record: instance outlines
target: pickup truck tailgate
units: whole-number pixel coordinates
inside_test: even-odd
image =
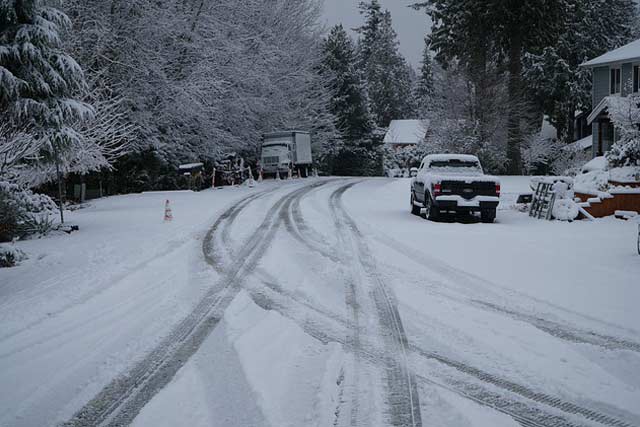
[[[493,182],[484,182],[480,181],[476,182],[452,181],[443,181],[441,184],[441,193],[444,195],[458,195],[466,199],[471,199],[477,196],[497,196],[496,189],[496,184]]]

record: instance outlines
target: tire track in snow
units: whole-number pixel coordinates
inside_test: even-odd
[[[336,255],[332,252],[330,247],[320,234],[311,229],[306,223],[302,214],[300,204],[303,197],[299,197],[289,203],[285,210],[286,214],[284,221],[288,232],[297,240],[311,250],[329,259],[334,262],[342,262],[341,258]],[[327,183],[332,182],[327,180]]]
[[[634,427],[634,425],[611,415],[604,414],[598,411],[587,408],[535,390],[502,377],[487,372],[459,361],[449,358],[435,352],[430,352],[413,345],[409,349],[424,358],[434,360],[461,373],[491,385],[529,400],[558,410],[564,413],[579,416],[587,420],[595,422],[601,425],[616,427]],[[495,394],[488,393],[481,387],[475,386],[467,382],[452,378],[450,381],[457,385],[456,390],[474,397],[474,400],[490,403],[496,400]],[[530,408],[520,407],[520,409],[514,409],[515,413],[521,417],[525,417],[531,422],[546,426],[561,426],[568,425],[555,420],[550,424],[545,424],[549,419],[553,420],[554,415],[550,415],[538,410],[533,411],[533,415],[537,414],[540,416],[533,416]],[[498,401],[510,402],[501,397]]]
[[[387,376],[387,403],[389,407],[390,424],[396,426],[422,426],[417,385],[413,373],[409,370],[408,357],[408,342],[395,301],[384,283],[376,272],[375,262],[356,223],[345,210],[342,201],[343,194],[359,182],[353,182],[341,186],[333,192],[330,198],[330,205],[340,236],[344,236],[345,241],[350,242],[351,250],[358,264],[357,268],[362,282],[371,284],[371,289],[353,289],[348,284],[347,295],[354,293],[350,297],[355,299],[353,306],[357,313],[361,312],[359,298],[368,296],[372,299],[371,303],[376,308],[381,338],[384,345],[384,355],[382,360]]]
[[[618,427],[633,427],[633,425],[614,416],[609,415],[551,396],[536,391],[506,379],[499,377],[463,363],[446,358],[436,353],[425,351],[415,346],[411,346],[408,350],[423,357],[428,358],[455,369],[461,373],[475,378],[485,383],[499,388],[513,394],[523,397],[531,401],[542,404],[567,414],[576,415],[588,421],[603,425]],[[522,418],[526,415],[528,424],[522,425],[540,425],[559,426],[567,424],[557,419],[557,415],[550,414],[537,410],[533,410],[528,406],[523,408],[518,416]],[[342,208],[349,226],[359,237],[358,242],[360,246],[364,244],[362,237],[355,223]],[[343,193],[357,183],[353,183],[340,188],[332,195],[339,201]],[[375,272],[375,264],[372,257],[371,262],[367,267]],[[468,276],[463,271],[455,270],[456,276]],[[484,401],[488,403],[494,396],[486,395]],[[449,273],[454,268],[442,263]],[[537,417],[530,416],[531,412],[538,413]],[[368,252],[365,245],[364,251],[361,246],[361,251]],[[555,421],[545,424],[550,419]],[[504,401],[509,402],[509,398]],[[397,309],[397,306],[393,305]]]
[[[417,379],[420,383],[445,389],[462,397],[470,400],[480,405],[502,413],[510,417],[524,427],[583,427],[582,425],[576,424],[561,415],[550,414],[538,408],[524,403],[518,400],[505,398],[505,397],[480,385],[465,383],[455,380],[449,380],[450,386],[444,381],[440,382],[417,374]]]
[[[493,311],[530,324],[540,330],[555,337],[569,342],[594,345],[611,350],[627,350],[640,353],[640,343],[624,338],[592,331],[565,323],[545,319],[553,316],[547,316],[543,313],[535,315],[516,311],[477,296],[473,298],[464,298],[454,297],[445,293],[437,293],[441,296],[478,307],[485,310]],[[487,286],[494,288],[501,289],[499,286],[480,278],[476,277],[432,257],[417,252],[408,246],[388,236],[378,233],[376,240],[425,268],[458,280],[458,286],[465,286],[477,293],[478,286]],[[546,305],[550,304],[528,297],[535,302]],[[559,311],[567,311],[559,307],[551,306]],[[602,322],[596,319],[589,318],[589,320]],[[445,284],[436,282],[440,287]],[[487,293],[496,293],[491,291]]]
[[[207,293],[185,319],[143,359],[137,363],[125,374],[115,379],[63,425],[67,427],[105,426],[121,426],[130,424],[142,408],[163,388],[168,384],[177,372],[197,350],[221,319],[225,310],[239,291],[244,277],[252,272],[275,235],[279,222],[277,214],[287,200],[301,192],[310,190],[304,187],[286,194],[277,200],[268,212],[264,220],[238,254],[239,259],[227,268],[218,285]],[[238,214],[238,205],[246,207],[248,203],[247,199],[252,200],[261,195],[253,195],[238,202],[224,213],[213,226],[211,230],[216,230],[223,221]],[[210,230],[203,243],[203,250],[207,261],[214,267],[219,265],[218,260],[210,251],[209,239],[214,237]]]
[[[411,353],[437,362],[454,370],[458,374],[444,378],[439,382],[418,375],[418,381],[445,388],[459,395],[508,415],[523,426],[550,427],[565,426],[569,427],[586,426],[581,420],[585,421],[590,425],[604,425],[622,427],[633,427],[630,423],[616,418],[534,390],[464,363],[412,345],[409,349]],[[302,300],[296,295],[289,295],[280,287],[272,283],[262,283],[274,292],[254,290],[252,295],[256,304],[267,310],[274,310],[297,323],[306,333],[324,343],[331,341],[341,343],[346,350],[355,354],[359,360],[365,360],[369,363],[386,367],[385,350],[376,343],[369,340],[347,336],[339,331],[357,327],[353,323],[346,320],[340,321],[338,314],[331,314],[313,307],[313,301]],[[357,407],[351,414],[352,425],[358,425],[358,412]],[[310,308],[316,312],[310,319],[307,313]],[[293,205],[305,195],[292,199]],[[492,390],[481,384],[485,384],[497,390]],[[302,306],[296,308],[296,303]]]

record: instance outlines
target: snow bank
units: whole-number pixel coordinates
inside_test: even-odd
[[[615,190],[624,190],[625,184],[631,184],[640,183],[640,167],[636,166],[629,166],[613,168],[608,168],[606,157],[597,157],[582,167],[582,173],[575,177],[575,191],[587,194],[599,195],[601,193],[608,193]],[[612,185],[611,181],[622,184],[622,186],[618,185]]]
[[[625,166],[625,167],[612,168],[609,172],[609,180],[624,184],[631,183],[640,183],[640,166]]]
[[[583,172],[601,171],[606,169],[608,164],[607,160],[605,156],[599,156],[601,157],[596,157],[591,160],[584,165],[581,169],[582,173]]]

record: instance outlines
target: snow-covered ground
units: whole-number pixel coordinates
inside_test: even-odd
[[[329,179],[263,183],[259,186],[192,193],[157,193],[107,198],[69,215],[69,221],[80,226],[80,233],[17,243],[31,258],[16,268],[0,270],[0,426],[93,425],[177,426],[340,426],[355,425],[530,426],[599,425],[640,426],[640,311],[640,260],[635,247],[637,225],[608,217],[594,222],[559,223],[535,220],[511,208],[517,194],[529,190],[527,177],[502,177],[502,200],[496,224],[430,222],[409,214],[409,180],[365,179]],[[174,222],[162,223],[164,200],[171,199]]]

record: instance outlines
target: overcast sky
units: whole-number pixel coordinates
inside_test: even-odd
[[[415,2],[415,0],[379,0],[383,7],[391,12],[395,29],[399,36],[401,52],[416,68],[420,62],[424,45],[424,36],[429,30],[430,24],[428,18],[424,12],[412,9],[406,6]],[[348,29],[352,29],[361,25],[363,17],[359,14],[358,7],[359,0],[325,0],[325,19],[330,26],[341,23]]]

